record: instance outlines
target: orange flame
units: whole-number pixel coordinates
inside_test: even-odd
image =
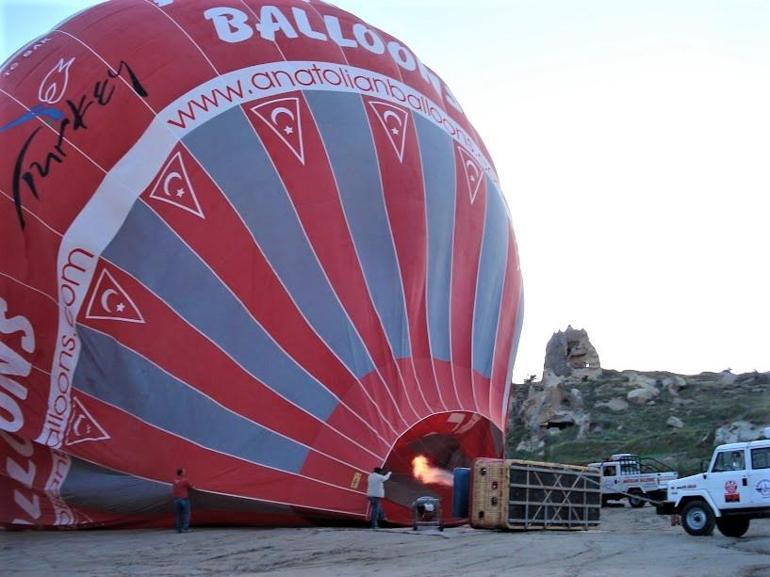
[[[453,486],[453,474],[449,471],[430,465],[427,458],[423,455],[418,455],[412,459],[413,477],[425,484],[438,484],[448,486]]]

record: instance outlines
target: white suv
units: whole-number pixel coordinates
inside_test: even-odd
[[[658,514],[681,515],[681,522],[687,534],[699,536],[712,534],[715,526],[726,536],[739,537],[745,534],[753,518],[770,517],[770,426],[764,430],[765,440],[720,445],[715,449],[707,472],[668,482],[667,501],[657,507]]]

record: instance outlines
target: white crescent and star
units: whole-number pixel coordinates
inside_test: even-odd
[[[107,269],[103,268],[96,282],[87,307],[85,317],[91,319],[111,320],[143,324],[146,322],[139,309],[128,294],[116,279],[111,275]]]
[[[400,116],[395,113],[391,110],[386,110],[383,114],[383,121],[387,124],[390,118],[393,118],[399,127],[403,127],[403,122]],[[399,135],[399,128],[394,127],[389,130],[395,135]]]
[[[184,180],[180,174],[175,171],[170,171],[166,176],[163,181],[163,191],[168,197],[172,196],[170,189],[170,184],[172,180],[182,180],[184,183]],[[183,196],[185,192],[184,187],[180,187],[175,191],[177,198]]]
[[[113,313],[116,312],[112,310],[109,305],[109,300],[110,296],[115,295],[119,295],[118,291],[111,288],[104,290],[101,296],[100,302],[103,309],[109,313]],[[117,312],[123,312],[125,308],[125,304],[123,302],[119,302],[116,307]]]
[[[291,124],[295,123],[296,118],[293,112],[288,108],[279,106],[279,107],[274,108],[270,114],[270,118],[273,125],[278,126],[279,118],[280,116],[285,115],[290,119],[288,124],[282,129],[284,133],[288,135],[293,133],[294,129],[292,128]]]

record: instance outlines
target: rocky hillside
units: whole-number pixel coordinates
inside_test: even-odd
[[[763,426],[770,426],[770,373],[734,374],[730,372],[683,375],[666,372],[618,371],[601,368],[598,355],[585,332],[569,328],[554,334],[546,349],[546,360],[542,380],[514,384],[507,444],[509,457],[536,459],[581,464],[598,460],[613,453],[628,452],[658,458],[683,474],[698,472],[716,444],[759,438]]]

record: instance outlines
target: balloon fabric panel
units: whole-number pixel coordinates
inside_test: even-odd
[[[415,496],[437,495],[449,510],[450,487],[419,482],[410,463],[419,454],[441,470],[468,465],[474,457],[502,455],[512,369],[523,315],[522,282],[510,215],[486,148],[445,83],[401,41],[346,12],[323,2],[204,0],[171,3],[116,0],[83,11],[17,52],[0,67],[0,146],[6,153],[0,163],[0,456],[0,524],[9,527],[165,526],[172,518],[170,485],[178,466],[192,479],[195,523],[283,525],[366,520],[366,475],[377,465],[393,470],[384,508],[390,520],[409,524]]]

